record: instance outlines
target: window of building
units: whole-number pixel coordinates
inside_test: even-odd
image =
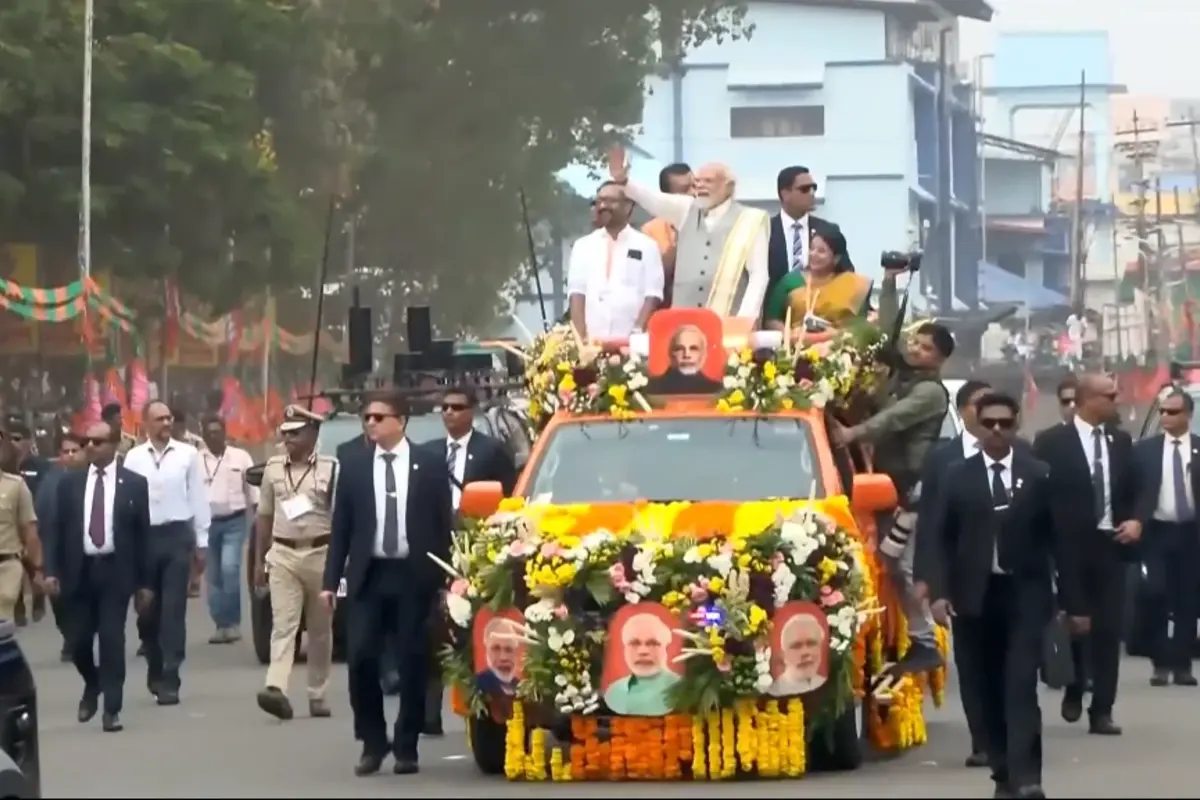
[[[790,107],[753,107],[731,108],[730,113],[730,138],[769,138],[823,136],[825,132],[824,106],[794,106]]]

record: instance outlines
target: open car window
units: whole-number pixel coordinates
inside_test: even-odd
[[[561,504],[599,502],[628,502],[641,499],[655,502],[748,501],[772,498],[808,498],[816,483],[816,498],[825,496],[809,423],[796,418],[653,417],[624,421],[583,421],[555,427],[538,461],[530,464],[526,495],[534,501]]]

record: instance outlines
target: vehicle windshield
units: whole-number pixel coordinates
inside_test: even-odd
[[[338,446],[362,434],[362,423],[358,417],[350,415],[339,415],[322,424],[318,438],[318,450],[320,454],[334,456]],[[406,435],[410,441],[417,444],[422,444],[446,436],[440,414],[423,414],[409,418]],[[480,429],[482,413],[476,415],[476,428]]]
[[[683,501],[749,501],[781,497],[808,498],[816,480],[816,497],[824,496],[819,464],[815,454],[812,432],[807,422],[797,418],[654,417],[623,421],[584,421],[561,425],[552,431],[538,461],[531,464],[525,497],[533,501],[559,504],[645,500],[656,502]]]

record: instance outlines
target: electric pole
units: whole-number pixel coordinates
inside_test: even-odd
[[[1134,230],[1138,248],[1138,265],[1144,298],[1144,348],[1148,350],[1151,346],[1154,316],[1150,289],[1149,270],[1152,252],[1148,238],[1149,232],[1146,216],[1148,185],[1145,168],[1146,162],[1156,158],[1158,151],[1158,142],[1142,140],[1142,134],[1156,132],[1156,128],[1150,127],[1142,128],[1136,109],[1132,118],[1133,127],[1129,129],[1116,131],[1117,142],[1115,149],[1131,161],[1134,169],[1137,198],[1134,202],[1135,209]]]
[[[1193,107],[1189,107],[1187,120],[1166,123],[1168,128],[1183,127],[1189,128],[1189,134],[1192,157],[1193,173],[1195,185],[1192,192],[1195,204],[1193,208],[1193,214],[1200,217],[1200,137],[1198,137],[1197,128],[1200,124],[1196,118]],[[1182,213],[1181,209],[1177,208],[1176,213]]]
[[[1072,312],[1082,317],[1084,305],[1084,265],[1085,261],[1082,211],[1084,188],[1084,165],[1086,132],[1086,72],[1081,72],[1078,110],[1079,118],[1079,136],[1076,160],[1076,192],[1072,223],[1071,263],[1070,267],[1069,298]]]

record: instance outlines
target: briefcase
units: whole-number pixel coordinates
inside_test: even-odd
[[[1052,689],[1062,689],[1074,682],[1075,672],[1071,649],[1072,636],[1065,617],[1057,616],[1046,626],[1043,637],[1043,647],[1041,669],[1041,678],[1043,683]]]

